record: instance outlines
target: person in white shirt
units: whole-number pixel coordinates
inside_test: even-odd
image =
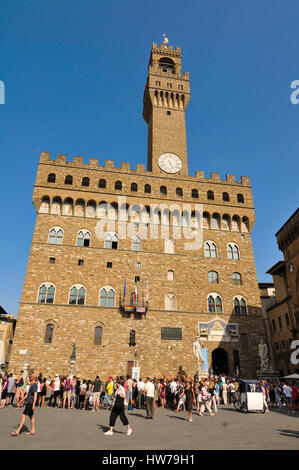
[[[177,383],[174,378],[170,385],[171,397],[171,403],[174,409],[176,408],[176,404],[175,402],[177,387],[178,387]]]
[[[288,411],[288,413],[290,413],[292,408],[292,391],[291,387],[286,384],[283,384],[283,392],[285,399],[285,401],[287,405]]]
[[[153,419],[154,411],[154,402],[155,390],[155,386],[153,382],[148,378],[147,377],[145,384],[144,389],[146,396],[146,412],[147,414],[146,419]]]
[[[57,403],[57,397],[59,396],[60,390],[60,379],[58,374],[56,374],[55,377],[53,386],[54,396],[54,401],[52,407],[55,407]]]
[[[144,389],[145,385],[141,378],[140,379],[137,386],[138,393],[137,398],[137,409],[144,408]]]

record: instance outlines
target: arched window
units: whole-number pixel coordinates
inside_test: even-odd
[[[97,345],[101,345],[102,341],[102,327],[98,326],[96,328],[95,326],[94,337],[94,344]]]
[[[46,180],[50,183],[55,183],[56,181],[56,175],[54,173],[50,173],[48,176],[48,180]]]
[[[101,188],[106,188],[106,180],[104,179],[100,179],[99,182],[98,187]]]
[[[54,285],[48,282],[46,283],[44,283],[39,289],[38,299],[38,303],[45,303],[49,304],[49,303],[53,304],[54,303],[55,287]]]
[[[216,258],[217,256],[217,247],[215,243],[211,241],[206,241],[204,245],[204,249],[205,257]]]
[[[81,246],[88,247],[90,246],[90,241],[91,237],[90,232],[89,232],[86,230],[82,230],[78,232],[77,237],[77,246],[83,247]]]
[[[165,296],[165,310],[174,311],[178,310],[177,309],[177,302],[175,294],[169,293]]]
[[[116,181],[115,184],[115,190],[122,190],[122,182],[120,181]]]
[[[237,197],[238,204],[239,203],[244,203],[244,196],[242,194],[238,194]]]
[[[137,182],[136,184],[135,182],[131,184],[131,191],[136,192],[137,192],[138,188]]]
[[[227,246],[227,254],[229,259],[233,259],[238,260],[240,259],[240,254],[238,246],[234,243],[229,243]]]
[[[48,243],[53,244],[57,244],[61,245],[62,244],[63,236],[63,230],[59,227],[54,227],[49,231]]]
[[[191,195],[192,193],[192,198],[198,198],[199,197],[198,192],[198,190],[196,189],[192,189]]]
[[[164,195],[167,195],[167,190],[166,186],[161,186],[160,189],[160,193]]]
[[[72,185],[73,181],[73,177],[71,175],[67,175],[65,178],[65,184]]]
[[[89,178],[88,177],[84,177],[83,176],[81,185],[84,186],[89,186],[90,182]]]
[[[174,280],[174,271],[170,270],[168,270],[167,279],[167,280],[172,281]]]
[[[247,308],[246,301],[243,297],[239,296],[234,298],[234,314],[237,315],[247,315]]]
[[[207,192],[207,199],[210,200],[214,200],[214,192],[210,190]]]
[[[222,197],[223,197],[223,201],[229,202],[230,198],[229,199],[229,194],[227,192],[223,192]]]
[[[78,305],[84,305],[85,301],[85,296],[86,292],[84,287],[80,285],[76,285],[71,288],[70,293],[69,300],[69,304]]]
[[[167,57],[162,57],[159,61],[159,66],[162,70],[163,72],[167,72],[169,71],[173,73],[175,73],[175,64],[172,59],[171,59]]]
[[[138,236],[133,236],[132,239],[132,250],[135,251],[141,251],[141,238]]]
[[[208,276],[208,282],[211,283],[216,283],[217,285],[218,281],[218,273],[215,271],[209,271]]]
[[[144,188],[144,192],[147,193],[151,193],[151,186],[148,184],[146,184]]]
[[[217,294],[210,294],[208,298],[208,311],[214,313],[223,313],[222,302],[222,301],[221,297]]]
[[[45,334],[44,342],[47,343],[52,343],[53,339],[54,325],[52,324],[47,324]]]
[[[108,286],[109,287],[103,287],[100,292],[100,306],[103,307],[114,307],[115,303],[115,292],[113,288]]]
[[[233,278],[233,284],[238,285],[242,285],[242,278],[240,273],[236,272],[234,272],[232,276]]]
[[[177,188],[176,189],[176,195],[182,197],[183,195],[183,189],[179,187]]]
[[[112,249],[118,249],[118,238],[117,234],[113,233],[108,233],[105,237],[105,248]]]

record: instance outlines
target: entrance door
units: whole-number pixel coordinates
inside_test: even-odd
[[[128,361],[127,372],[128,376],[129,374],[132,379],[132,367],[134,367],[134,361]]]
[[[222,373],[226,375],[228,372],[228,354],[225,350],[221,348],[216,348],[212,353],[212,366],[213,372],[216,376]]]

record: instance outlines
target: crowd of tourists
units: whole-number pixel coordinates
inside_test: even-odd
[[[22,370],[17,378],[11,373],[4,375],[0,374],[0,409],[8,406],[20,408],[25,407],[20,427],[11,435],[19,435],[26,416],[30,417],[32,428],[29,434],[35,434],[33,411],[36,407],[55,407],[65,409],[90,410],[95,412],[103,408],[111,410],[109,423],[110,427],[105,435],[112,435],[117,416],[128,429],[129,436],[132,432],[124,410],[146,409],[146,419],[154,419],[154,408],[168,408],[178,413],[186,410],[190,422],[192,422],[192,415],[197,412],[200,417],[206,414],[213,417],[218,411],[219,405],[233,405],[238,396],[244,392],[242,388],[243,384],[237,377],[228,377],[222,374],[218,375],[211,375],[205,378],[187,378],[183,376],[155,378],[133,379],[128,375],[124,377],[110,377],[104,382],[99,375],[93,380],[87,379],[76,376],[61,376],[57,374],[53,377],[33,374],[29,378]],[[294,413],[298,410],[299,400],[299,383],[276,382],[261,380],[259,384],[259,389],[263,394],[264,405],[267,413],[270,407],[277,408],[285,407],[289,413]]]
[[[178,412],[188,406],[199,412],[204,402],[215,413],[219,404],[229,405],[233,403],[234,394],[238,392],[240,384],[238,378],[228,377],[224,375],[212,376],[202,379],[188,378],[180,376],[149,379],[137,381],[129,376],[123,377],[110,377],[104,382],[98,375],[94,380],[82,379],[78,376],[44,376],[40,373],[37,377],[37,407],[54,407],[70,409],[89,410],[95,411],[101,408],[111,408],[114,402],[117,379],[125,389],[127,409],[146,408],[146,402],[152,401],[153,408],[170,408]],[[261,380],[262,390],[267,406],[280,408],[286,406],[290,412],[295,410],[299,402],[298,382],[290,386],[285,382],[276,382]],[[29,389],[29,379],[22,370],[17,378],[12,373],[0,374],[0,408],[7,406],[13,406],[20,407],[25,394]],[[147,382],[151,382],[154,386],[149,397],[144,388]]]

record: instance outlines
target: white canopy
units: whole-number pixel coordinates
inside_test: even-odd
[[[299,379],[299,374],[295,374],[297,373],[290,375],[282,377],[284,378],[295,379]]]

